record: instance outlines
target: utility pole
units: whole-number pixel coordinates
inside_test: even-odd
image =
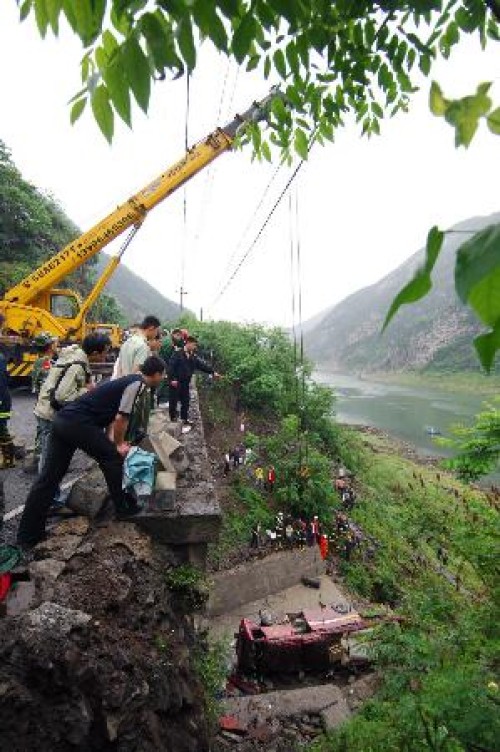
[[[188,294],[188,293],[185,289],[182,284],[181,284],[179,292],[180,294],[180,311],[182,312],[184,309],[184,296]]]
[[[203,307],[201,307],[200,310],[200,322],[203,322]]]

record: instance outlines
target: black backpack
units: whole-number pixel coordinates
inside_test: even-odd
[[[85,373],[86,379],[86,383],[89,383],[91,374],[88,369],[87,363],[83,361],[74,361],[69,363],[59,364],[55,363],[52,368],[58,368],[60,372],[57,377],[55,385],[49,390],[49,401],[50,405],[55,411],[59,411],[64,405],[55,398],[55,394],[64,376],[70,367],[77,365],[82,367]]]

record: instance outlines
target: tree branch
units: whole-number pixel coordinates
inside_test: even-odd
[[[490,10],[494,16],[496,20],[500,22],[500,4],[499,0],[485,0],[485,4]]]

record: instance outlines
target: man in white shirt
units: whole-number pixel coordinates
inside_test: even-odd
[[[130,337],[125,341],[120,350],[116,365],[113,374],[113,378],[118,378],[137,373],[145,361],[151,354],[151,343],[158,340],[159,335],[160,323],[159,319],[152,315],[147,315],[138,330]]]

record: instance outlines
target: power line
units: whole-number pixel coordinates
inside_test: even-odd
[[[187,249],[187,212],[188,208],[187,203],[187,184],[184,184],[183,193],[183,242],[181,254],[181,281],[180,285],[181,295],[181,311],[183,307],[183,291],[185,280],[185,273]],[[189,129],[190,107],[190,74],[188,73],[186,77],[186,92],[185,115],[184,140],[185,153],[187,153],[189,149]]]
[[[231,275],[214,300],[212,306],[216,304],[225,293],[232,282],[253,250],[270,221],[275,211],[295,178],[304,164],[304,159],[297,166],[281,192],[256,235],[254,239]]]
[[[251,228],[254,221],[268,194],[271,187],[279,173],[284,163],[283,159],[275,169],[265,188],[259,201],[245,227],[240,239],[232,252],[222,274],[223,279],[229,271],[233,261],[242,247],[247,235]]]
[[[205,174],[205,179],[202,194],[201,206],[197,225],[194,238],[194,246],[196,246],[203,230],[212,193],[212,187],[215,175],[215,166],[213,163],[209,165]],[[222,113],[223,105],[229,73],[231,63],[228,61],[223,81],[215,122],[216,126],[220,126],[220,121]]]

